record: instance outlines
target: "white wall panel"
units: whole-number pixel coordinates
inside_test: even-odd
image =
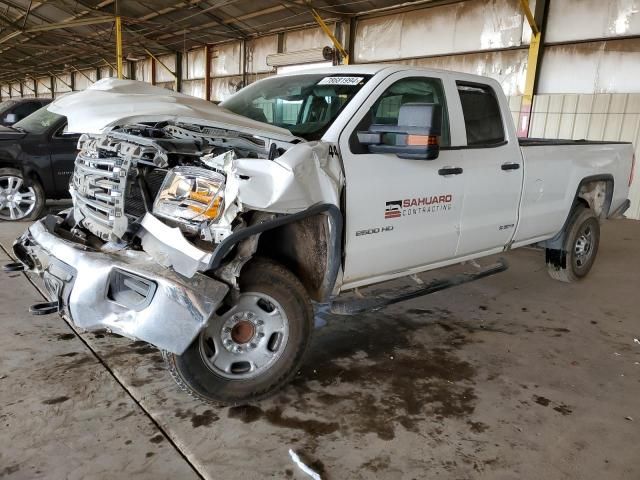
[[[167,55],[161,55],[156,57],[168,68],[163,67],[159,62],[156,62],[156,83],[165,82],[174,82],[175,79],[173,74],[168,71],[167,68],[170,70],[175,73],[176,69],[176,56],[173,54],[169,54]]]
[[[205,99],[205,82],[203,78],[198,80],[186,80],[182,82],[182,93],[196,97]]]
[[[526,76],[527,50],[523,49],[493,52],[483,52],[470,54],[403,60],[397,60],[392,63],[400,63],[423,67],[443,69],[487,76],[498,80],[507,96],[521,95],[524,90]]]
[[[640,93],[640,39],[627,39],[556,46],[550,46],[546,48],[542,62],[538,87],[538,92],[542,94],[571,93]]]
[[[242,56],[242,46],[240,42],[235,42],[231,43],[214,46],[211,61],[211,72],[212,76],[238,75],[241,74]]]
[[[54,82],[54,89],[56,94],[61,93],[65,93],[71,91],[70,85],[71,85],[71,73],[66,73],[64,74],[59,74],[55,77]]]
[[[78,72],[73,72],[74,78],[74,89],[77,91],[84,90],[93,84],[96,80],[96,72],[95,68],[90,70],[81,70],[84,75]],[[91,79],[86,78],[85,75]]]
[[[284,52],[291,52],[323,47],[331,44],[331,41],[319,27],[315,28],[286,32],[284,35]],[[329,27],[332,32],[335,32],[335,24],[328,24]]]
[[[30,78],[28,78],[23,81],[23,89],[24,97],[27,98],[32,98],[36,96],[35,93],[35,83],[34,79]]]
[[[545,42],[561,42],[577,40],[606,38],[610,37],[634,35],[640,34],[640,0],[552,0],[549,4],[549,11]]]
[[[266,64],[266,59],[267,55],[277,53],[278,39],[277,35],[261,37],[247,42],[247,71],[252,73],[257,72],[269,72],[274,69]]]
[[[100,77],[101,79],[105,78],[109,78],[113,76],[115,76],[115,71],[114,73],[110,66],[103,66],[105,67],[100,67]]]
[[[143,81],[151,84],[152,79],[152,75],[151,70],[152,66],[151,57],[146,59],[135,62],[135,79],[139,81]]]
[[[242,82],[242,76],[236,76],[234,77],[214,78],[211,82],[211,100],[219,102],[225,100],[237,91]]]
[[[41,77],[37,78],[38,90],[38,97],[44,97],[48,98],[52,97],[52,93],[50,89],[51,87],[51,82],[50,77]]]
[[[183,79],[201,79],[205,77],[205,53],[204,48],[188,51],[183,57]]]
[[[367,62],[424,56],[512,47],[521,45],[523,36],[523,15],[517,0],[472,0],[470,1],[412,11],[404,13],[362,20],[358,24],[356,35],[355,57],[358,62]]]

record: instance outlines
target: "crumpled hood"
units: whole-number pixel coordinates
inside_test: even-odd
[[[68,120],[68,131],[77,133],[101,134],[115,126],[141,122],[154,122],[169,121],[190,123],[235,131],[282,141],[290,142],[296,139],[288,130],[257,121],[235,114],[208,101],[137,81],[107,78],[98,81],[86,90],[66,95],[55,100],[47,107],[50,111],[66,116]]]

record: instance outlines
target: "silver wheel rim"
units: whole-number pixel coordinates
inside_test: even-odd
[[[31,186],[26,186],[22,178],[15,176],[0,176],[0,218],[7,220],[20,220],[29,216],[35,208],[37,199],[35,189]]]
[[[587,223],[581,230],[576,240],[574,248],[574,261],[577,268],[583,268],[589,261],[593,253],[593,228]]]
[[[230,310],[219,316],[215,315],[200,335],[199,350],[203,361],[212,372],[225,378],[238,380],[252,378],[266,372],[282,355],[289,339],[289,322],[284,310],[278,301],[263,293],[247,292],[241,294],[237,302]]]

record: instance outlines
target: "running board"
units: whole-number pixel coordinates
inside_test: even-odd
[[[490,265],[475,273],[468,273],[458,274],[443,280],[435,280],[420,288],[391,297],[383,296],[351,300],[340,300],[334,301],[331,305],[330,312],[339,315],[352,315],[366,312],[379,310],[389,305],[420,297],[500,273],[508,269],[508,265],[505,259],[499,259],[497,263]]]

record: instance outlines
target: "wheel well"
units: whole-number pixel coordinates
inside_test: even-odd
[[[322,301],[332,292],[326,292],[326,277],[329,270],[329,261],[330,241],[329,228],[326,215],[319,214],[261,233],[256,254],[258,256],[269,258],[282,264],[298,277],[313,300]]]
[[[602,220],[607,218],[612,201],[614,185],[613,178],[608,176],[602,176],[590,177],[583,179],[579,186],[575,195],[574,200],[562,229],[552,238],[541,243],[547,250],[547,263],[564,264],[562,249],[563,247],[566,232],[570,225],[570,221],[574,214],[575,210],[578,206],[582,206],[592,209],[596,215]]]
[[[613,194],[613,180],[607,179],[600,179],[596,180],[584,181],[580,186],[577,193],[576,201],[581,203],[588,208],[591,208],[598,217],[603,219],[608,216]]]

